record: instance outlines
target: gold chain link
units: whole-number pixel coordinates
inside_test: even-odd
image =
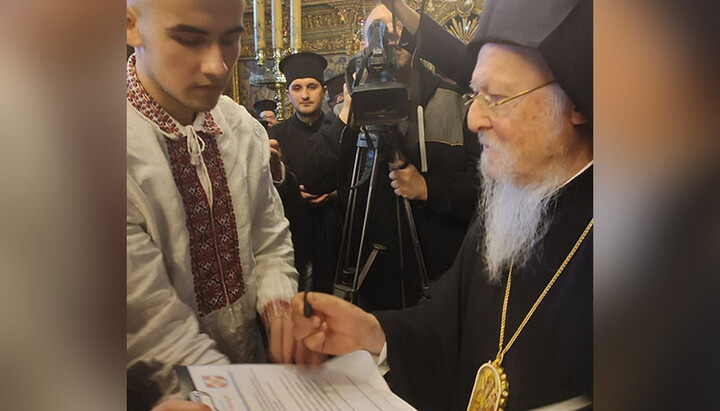
[[[526,324],[534,313],[537,308],[558,278],[564,270],[589,232],[592,228],[594,223],[593,217],[567,256],[528,313],[506,346],[503,349],[504,333],[505,329],[507,308],[510,292],[513,263],[511,262],[506,289],[503,305],[501,321],[500,337],[499,344],[499,351],[495,361],[499,365],[502,361],[504,356],[515,341]]]

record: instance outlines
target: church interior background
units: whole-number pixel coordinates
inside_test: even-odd
[[[333,0],[329,1],[311,0],[246,0],[244,23],[246,30],[241,37],[241,52],[231,83],[225,93],[246,107],[252,107],[253,103],[261,99],[279,100],[278,115],[282,118],[289,118],[292,114],[284,94],[284,78],[277,68],[277,61],[289,53],[307,51],[323,55],[329,61],[325,74],[326,79],[343,72],[349,59],[361,49],[364,17],[378,2],[374,0]],[[485,0],[426,0],[425,12],[458,38],[467,43],[477,25]],[[419,11],[421,1],[417,0],[407,0],[412,7]]]

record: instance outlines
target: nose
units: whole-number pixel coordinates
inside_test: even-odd
[[[492,122],[488,114],[487,106],[476,99],[472,103],[467,115],[468,129],[474,133],[478,133],[484,130],[492,127]]]
[[[309,99],[310,95],[309,96],[309,91],[307,88],[303,88],[301,92],[301,97],[304,101],[305,100]]]
[[[221,46],[218,44],[210,45],[203,56],[202,69],[203,74],[215,81],[225,79],[228,73],[228,67],[225,62]]]

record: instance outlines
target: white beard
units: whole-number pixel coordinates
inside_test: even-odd
[[[525,266],[533,256],[533,252],[538,252],[536,246],[546,233],[551,219],[548,212],[554,195],[547,195],[560,185],[556,178],[526,187],[517,187],[508,182],[494,181],[482,172],[483,178],[481,198],[478,204],[479,228],[483,235],[483,243],[478,246],[487,267],[489,283],[498,283],[512,262],[515,269]]]

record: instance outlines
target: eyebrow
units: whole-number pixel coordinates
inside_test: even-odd
[[[208,31],[192,26],[184,24],[179,24],[174,26],[167,29],[168,32],[177,33],[189,33],[205,35],[211,34]],[[244,31],[244,27],[241,24],[223,33],[223,35],[241,33]]]

